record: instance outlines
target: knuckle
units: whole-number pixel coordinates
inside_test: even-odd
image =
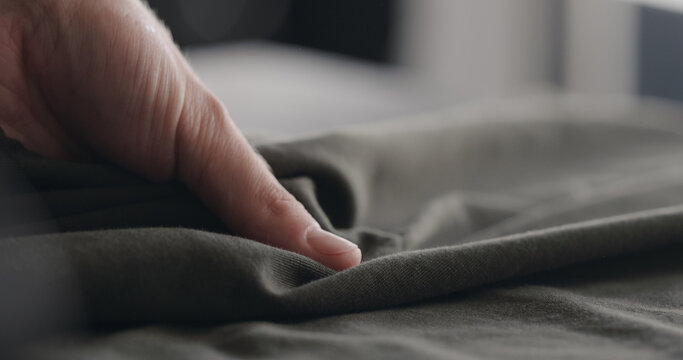
[[[255,203],[259,208],[257,211],[259,215],[247,218],[244,222],[246,233],[253,236],[259,241],[276,246],[291,249],[303,240],[303,235],[305,231],[305,227],[311,222],[306,219],[307,213],[303,205],[291,195],[276,185],[270,185],[267,189],[263,191],[258,195],[259,199]]]
[[[205,117],[214,121],[223,122],[231,124],[233,123],[231,118],[226,108],[222,102],[212,93],[207,89],[200,85],[199,95],[200,101],[199,101],[203,107],[202,111],[205,115]]]
[[[275,189],[268,191],[269,195],[266,195],[265,204],[265,208],[269,216],[279,218],[284,218],[296,215],[305,210],[302,204],[291,195],[283,190],[278,189]]]

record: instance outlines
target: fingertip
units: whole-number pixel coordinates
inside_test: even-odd
[[[330,267],[334,269],[339,271],[346,270],[355,266],[359,265],[362,259],[362,254],[361,249],[357,248],[349,252],[332,256],[328,263]]]
[[[316,223],[307,229],[305,236],[307,243],[317,252],[323,255],[327,255],[329,256],[347,253],[358,248],[355,244],[343,238],[322,229]]]
[[[332,255],[318,256],[312,257],[322,264],[328,267],[337,271],[341,271],[349,269],[356,266],[360,264],[362,256],[361,250],[357,248],[348,252],[340,254]]]
[[[316,252],[314,257],[323,264],[338,271],[345,270],[359,264],[362,258],[362,254],[357,245],[345,239],[326,231],[315,225],[308,230],[305,237],[308,244],[312,250]]]

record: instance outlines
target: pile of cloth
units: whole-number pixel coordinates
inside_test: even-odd
[[[510,358],[679,359],[683,357],[683,110],[673,104],[630,98],[584,98],[565,94],[468,105],[395,121],[353,127],[323,135],[286,141],[260,140],[253,143],[280,180],[326,228],[358,244],[364,255],[361,265],[339,273],[301,255],[251,241],[233,234],[180,183],[153,184],[109,164],[68,162],[38,157],[2,135],[0,142],[0,216],[0,340],[8,356],[42,359],[303,359],[410,358],[429,359]]]

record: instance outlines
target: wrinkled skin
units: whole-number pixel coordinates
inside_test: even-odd
[[[154,181],[166,181],[176,178],[185,183],[234,230],[246,237],[308,256],[334,269],[342,270],[360,263],[360,250],[353,244],[324,231],[296,200],[279,184],[236,127],[222,103],[215,98],[198,79],[173,42],[168,32],[139,0],[0,0],[0,125],[7,135],[18,140],[29,149],[47,157],[89,160],[95,154]]]

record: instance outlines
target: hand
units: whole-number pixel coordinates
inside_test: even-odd
[[[174,44],[168,32],[139,0],[96,1],[92,0],[0,0],[0,125],[7,135],[18,140],[27,148],[48,157],[82,159],[94,153],[154,181],[165,181],[176,178],[184,182],[233,229],[243,236],[307,256],[337,270],[349,268],[360,263],[361,252],[354,244],[322,230],[299,202],[280,185],[231,120],[226,109],[199,80]]]

